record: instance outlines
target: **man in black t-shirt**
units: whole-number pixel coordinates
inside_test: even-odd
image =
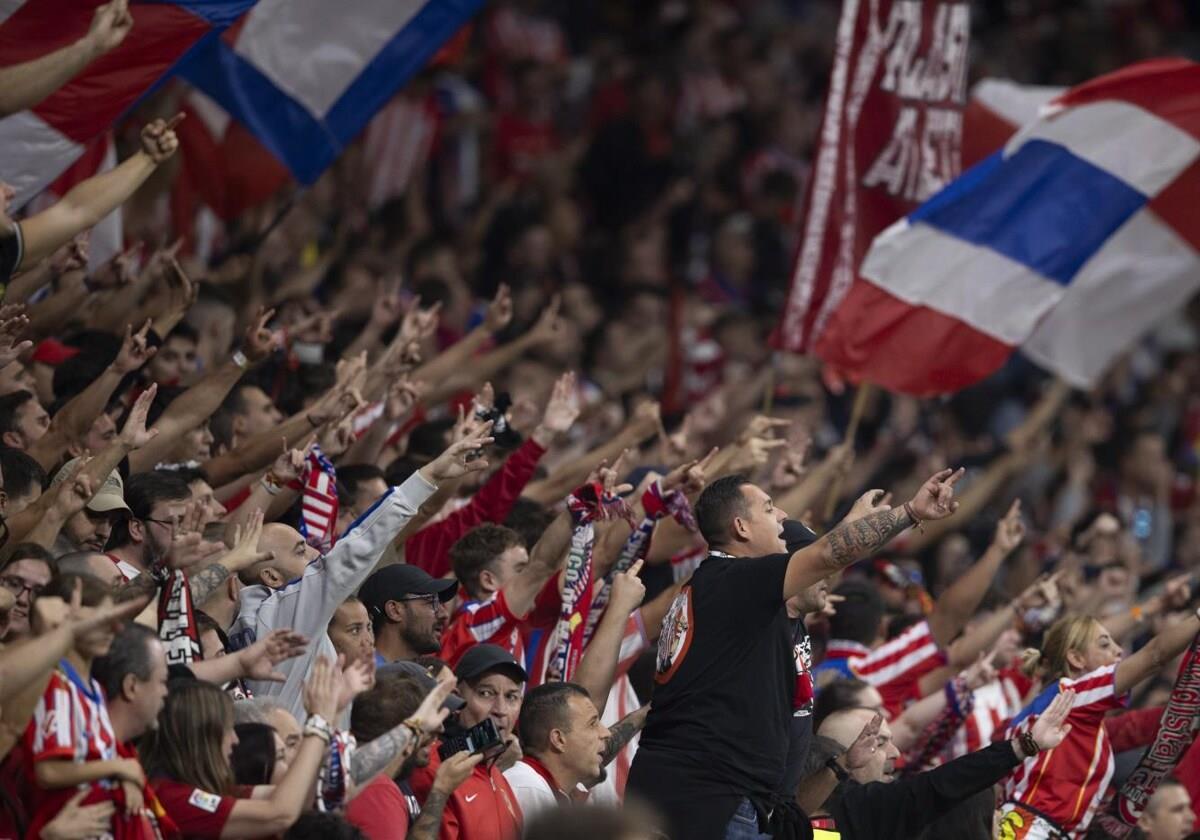
[[[783,537],[784,513],[775,508],[768,494],[739,475],[713,481],[697,502],[694,515],[711,552],[674,601],[662,625],[656,664],[656,692],[628,782],[629,794],[647,799],[667,816],[675,840],[730,840],[757,837],[777,803],[776,791],[784,777],[797,678],[792,628],[784,604],[837,571],[875,552],[897,534],[922,520],[948,517],[956,507],[952,488],[962,474],[946,470],[927,480],[913,500],[895,509],[877,505],[882,491],[871,491],[860,500],[861,518],[841,523],[820,539],[789,555]]]

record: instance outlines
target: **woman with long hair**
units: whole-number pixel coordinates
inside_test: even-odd
[[[173,680],[157,728],[148,733],[139,750],[145,770],[165,810],[186,838],[258,838],[283,834],[311,801],[311,794],[332,733],[329,721],[336,717],[339,683],[336,668],[323,658],[314,663],[305,689],[304,702],[309,715],[297,756],[277,786],[265,788],[237,787],[231,760],[236,741],[232,699],[216,685],[196,680]]]
[[[1067,721],[1071,730],[1061,745],[1034,755],[1017,768],[1006,782],[1001,836],[1018,836],[1031,840],[1083,837],[1108,787],[1114,771],[1114,757],[1103,722],[1108,711],[1126,706],[1128,691],[1169,664],[1187,648],[1200,630],[1200,609],[1193,616],[1166,628],[1134,654],[1123,658],[1121,647],[1102,624],[1089,616],[1067,616],[1058,620],[1046,633],[1040,650],[1027,650],[1023,661],[1027,675],[1040,677],[1043,689],[1010,723],[1008,738],[1027,736],[1036,720],[1060,692],[1072,689],[1077,694]]]

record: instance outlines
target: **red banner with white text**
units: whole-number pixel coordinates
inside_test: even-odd
[[[815,348],[828,319],[856,278],[860,261],[876,235],[959,175],[963,108],[966,98],[969,32],[969,3],[944,0],[845,0],[836,38],[834,63],[808,189],[804,227],[799,240],[789,295],[776,340],[782,348],[803,353]]]

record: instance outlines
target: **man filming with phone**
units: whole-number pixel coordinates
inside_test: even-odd
[[[458,683],[456,691],[466,704],[456,715],[447,719],[441,743],[433,749],[429,765],[414,772],[410,782],[417,799],[424,801],[433,793],[435,777],[440,763],[460,751],[482,754],[483,758],[474,768],[470,776],[449,796],[444,808],[439,840],[515,840],[520,836],[523,820],[518,800],[497,764],[502,754],[509,749],[516,750],[513,732],[519,717],[527,674],[507,650],[492,644],[481,644],[470,648],[462,656],[455,670]]]

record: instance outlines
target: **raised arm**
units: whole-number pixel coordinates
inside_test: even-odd
[[[940,647],[945,647],[950,644],[974,614],[999,570],[1004,559],[1016,549],[1024,537],[1025,531],[1021,517],[1020,500],[1015,500],[1005,515],[997,524],[993,539],[981,558],[962,575],[938,598],[928,619],[931,632]],[[972,655],[967,661],[974,661]]]
[[[197,427],[215,412],[248,368],[266,359],[275,347],[275,336],[266,325],[274,311],[259,312],[257,319],[244,336],[242,350],[234,354],[233,358],[214,370],[170,403],[154,427],[158,431],[157,439],[130,458],[131,470],[135,472],[151,470],[171,449],[181,437]]]
[[[953,497],[954,486],[963,474],[963,470],[954,471],[947,469],[936,474],[925,482],[911,501],[897,508],[881,507],[854,521],[844,521],[815,542],[792,555],[785,574],[783,600],[799,595],[810,586],[852,564],[870,556],[907,528],[920,525],[926,521],[946,518],[957,510],[958,504]],[[872,491],[878,499],[883,497],[882,491]]]
[[[576,669],[574,681],[587,690],[599,712],[602,716],[615,677],[621,649],[621,645],[631,612],[640,606],[645,595],[645,585],[638,576],[644,561],[638,559],[628,571],[615,575],[609,604]]]
[[[170,158],[179,144],[173,129],[183,115],[178,113],[169,123],[156,119],[142,130],[142,149],[113,169],[90,178],[73,187],[58,203],[20,223],[24,244],[22,267],[29,267],[52,253],[77,234],[92,227],[131,196],[162,162]]]
[[[1115,691],[1119,696],[1132,689],[1145,679],[1161,670],[1187,648],[1200,630],[1200,608],[1184,620],[1168,626],[1138,651],[1120,661],[1115,672]]]
[[[65,47],[30,61],[0,69],[0,117],[9,115],[32,108],[77,75],[94,60],[118,46],[132,28],[133,19],[127,8],[128,0],[114,0],[95,9],[89,31],[81,38]]]
[[[505,601],[513,616],[524,617],[533,609],[538,594],[546,583],[559,571],[565,559],[572,532],[572,517],[570,511],[564,510],[552,522],[532,549],[527,566],[503,588]]]

